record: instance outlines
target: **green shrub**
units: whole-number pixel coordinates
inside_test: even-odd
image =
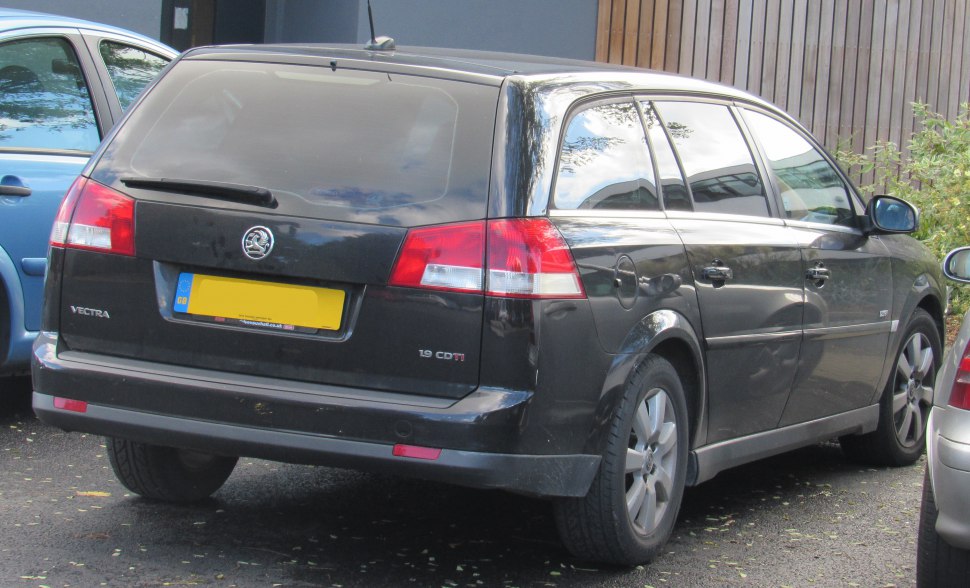
[[[921,210],[920,227],[915,236],[921,240],[941,259],[950,249],[970,244],[970,103],[962,103],[956,120],[948,120],[942,115],[932,111],[925,103],[913,103],[913,109],[919,128],[910,139],[906,155],[893,142],[879,142],[868,148],[866,154],[856,154],[847,149],[838,149],[837,158],[856,177],[872,174],[873,180],[860,188],[870,196],[877,188],[907,200]],[[965,287],[954,288],[951,300],[953,311],[962,314],[970,305],[970,295]]]

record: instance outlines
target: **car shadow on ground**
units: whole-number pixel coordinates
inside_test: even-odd
[[[550,582],[557,586],[628,580],[631,570],[581,562],[571,557],[559,543],[549,502],[499,492],[468,489],[442,484],[319,467],[296,466],[244,459],[226,486],[208,501],[182,508],[132,497],[115,505],[132,511],[124,518],[148,522],[152,538],[131,528],[134,543],[159,542],[173,545],[190,543],[202,558],[215,555],[234,564],[235,572],[251,579],[287,578],[285,585],[395,585],[408,577],[416,585],[473,585],[479,580],[488,585],[511,582],[515,585]],[[813,493],[824,493],[843,476],[858,476],[861,467],[844,459],[836,443],[817,445],[720,474],[714,481],[688,490],[668,551],[689,551],[713,531],[736,531],[760,512],[782,509]]]
[[[808,533],[811,526],[804,513],[821,512],[827,530],[839,513],[856,509],[849,503],[865,498],[863,490],[894,479],[894,470],[868,468],[845,459],[836,443],[823,443],[723,472],[700,487],[688,488],[676,527],[662,557],[652,565],[627,569],[574,560],[559,543],[549,502],[511,494],[332,468],[293,465],[243,458],[225,486],[207,501],[185,506],[156,503],[129,494],[113,479],[100,438],[58,431],[37,423],[29,409],[29,382],[20,381],[15,394],[6,394],[0,405],[0,425],[15,424],[18,437],[31,436],[33,443],[12,444],[26,461],[10,462],[21,473],[9,483],[27,488],[41,480],[61,505],[55,513],[39,508],[38,526],[24,528],[65,539],[49,547],[86,566],[50,572],[57,580],[83,586],[97,576],[133,583],[207,583],[223,578],[227,585],[340,586],[462,586],[489,585],[518,586],[660,585],[669,580],[678,585],[732,585],[736,581],[781,580],[775,568],[715,570],[713,560],[744,562],[746,557],[730,552],[762,548],[759,561],[773,561],[791,554],[779,545],[794,537],[792,529]],[[842,529],[837,549],[851,558],[868,556],[854,544],[863,540]],[[811,579],[798,575],[792,585]],[[24,489],[25,498],[40,500]],[[803,541],[798,549],[813,547]]]

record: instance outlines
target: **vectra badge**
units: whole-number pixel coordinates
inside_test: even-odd
[[[272,251],[274,244],[274,238],[273,234],[269,228],[262,226],[255,226],[246,231],[242,240],[242,247],[246,256],[254,260],[259,260],[265,258]]]

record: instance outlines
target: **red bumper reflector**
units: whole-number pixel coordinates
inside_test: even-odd
[[[398,444],[393,447],[392,455],[399,457],[406,457],[429,460],[436,460],[440,455],[442,450],[439,448],[431,448],[409,445]]]
[[[87,411],[88,402],[57,397],[54,397],[54,407],[58,409],[66,410],[75,412],[84,413]]]

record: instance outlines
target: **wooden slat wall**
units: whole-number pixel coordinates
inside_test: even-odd
[[[847,145],[860,152],[877,141],[892,141],[902,146],[915,129],[910,103],[917,100],[927,102],[932,109],[955,119],[960,105],[970,100],[970,0],[599,0],[597,60],[675,72],[733,85],[771,101],[799,120],[831,149]]]

